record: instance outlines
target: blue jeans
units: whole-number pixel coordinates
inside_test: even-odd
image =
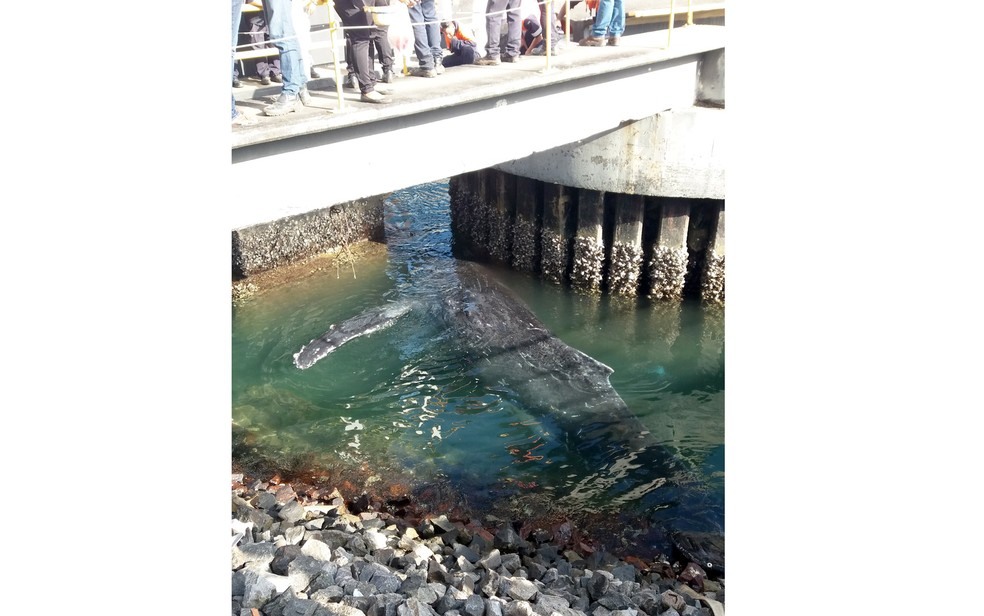
[[[625,27],[625,15],[624,11],[623,0],[600,0],[599,3],[594,23],[591,30],[591,36],[597,38],[604,38],[607,30],[609,37],[620,37],[624,31]]]
[[[443,56],[441,45],[440,25],[437,21],[436,0],[421,0],[412,7],[408,7],[408,12],[413,25],[414,37],[414,50],[420,67],[431,70]]]
[[[504,53],[508,56],[518,56],[520,52],[520,41],[522,34],[522,24],[523,18],[520,14],[520,0],[488,0],[486,10],[486,29],[487,33],[486,52],[489,57],[500,57],[501,22],[504,17],[507,22],[507,38]],[[500,11],[508,10],[504,16]]]
[[[233,53],[231,66],[233,79],[237,76],[236,67],[236,63],[234,55],[235,48],[238,43],[238,38],[242,9],[244,4],[243,0],[232,0],[232,43]],[[235,118],[237,113],[234,95],[231,95],[232,105],[232,118]]]
[[[308,79],[301,54],[300,46],[295,33],[291,11],[291,0],[263,0],[263,11],[269,31],[269,35],[280,52],[280,66],[283,79],[282,92],[296,96]]]

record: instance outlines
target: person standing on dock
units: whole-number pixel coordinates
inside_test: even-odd
[[[355,67],[356,77],[361,95],[360,100],[364,102],[383,104],[391,102],[381,91],[377,91],[376,78],[370,58],[370,47],[373,43],[373,33],[376,29],[372,15],[366,8],[375,6],[374,0],[336,0],[335,8],[346,29],[346,34],[351,38],[352,60]]]
[[[491,66],[498,65],[502,62],[518,62],[520,57],[521,22],[520,5],[520,0],[488,0],[486,11],[486,32],[487,36],[486,49],[486,56],[476,61],[477,65]],[[500,55],[502,23],[503,17],[506,17],[507,31],[504,53]]]
[[[414,33],[414,50],[418,60],[418,67],[412,70],[410,74],[414,76],[432,78],[444,72],[443,61],[443,51],[441,45],[440,29],[435,0],[412,0],[407,6]]]
[[[283,82],[281,94],[274,103],[265,107],[263,113],[269,116],[280,116],[297,111],[299,105],[309,100],[306,88],[307,76],[304,72],[304,66],[299,42],[294,29],[291,0],[262,0],[262,8],[272,42],[279,50],[281,71]]]
[[[579,46],[606,46],[606,34],[607,33],[607,46],[618,46],[620,38],[625,28],[625,17],[623,0],[599,0],[594,22],[589,35],[580,40]]]

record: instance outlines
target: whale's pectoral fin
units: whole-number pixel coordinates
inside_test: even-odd
[[[357,316],[347,320],[338,325],[332,325],[325,334],[304,346],[293,356],[295,366],[300,369],[307,369],[324,357],[352,339],[375,332],[390,326],[400,317],[407,313],[413,307],[407,302],[401,302],[367,310]]]

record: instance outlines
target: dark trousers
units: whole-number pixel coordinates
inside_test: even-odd
[[[443,58],[443,66],[450,67],[468,64],[474,64],[479,56],[476,46],[456,38],[451,38],[451,50],[452,54]]]
[[[363,6],[373,6],[373,0],[335,0],[335,8],[345,27],[354,29],[346,31],[346,35],[351,43],[352,49],[352,55],[351,62],[354,66],[357,79],[362,93],[373,91],[375,78],[369,56],[369,48],[372,43],[372,32],[377,29],[373,24],[371,14],[363,10]]]

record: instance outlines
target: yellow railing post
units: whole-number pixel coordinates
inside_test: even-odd
[[[693,23],[693,12],[692,7],[691,0],[688,0],[688,12],[687,25],[692,27]]]
[[[338,102],[338,110],[344,109],[344,102],[342,81],[337,53],[337,48],[335,42],[335,33],[337,29],[337,24],[335,21],[334,0],[328,0],[329,20],[329,39],[331,47],[333,60],[334,77]]]

